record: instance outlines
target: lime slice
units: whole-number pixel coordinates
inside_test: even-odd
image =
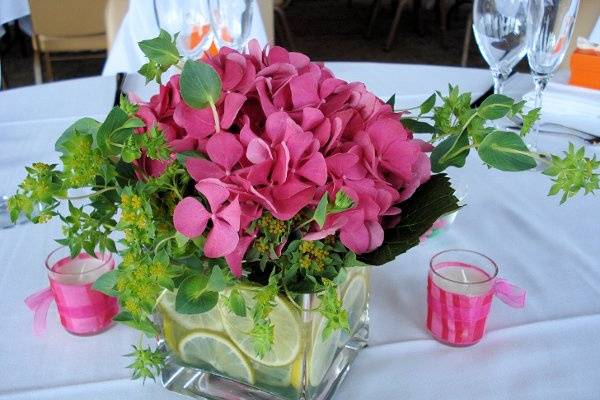
[[[270,320],[274,327],[274,342],[271,349],[262,359],[258,357],[254,349],[250,335],[247,334],[253,328],[253,323],[249,316],[243,317],[237,316],[221,303],[219,306],[225,330],[233,342],[238,346],[240,350],[250,358],[258,363],[272,367],[286,365],[292,363],[300,351],[301,341],[301,332],[299,323],[295,312],[288,303],[279,296],[274,299],[276,304],[269,316]],[[249,289],[239,288],[240,293],[244,298],[247,306],[251,308],[255,303],[253,291]]]
[[[341,332],[338,330],[334,331],[324,342],[322,336],[327,320],[319,315],[314,322],[318,325],[312,339],[312,346],[309,358],[308,369],[310,386],[317,387],[322,381],[325,376],[335,357],[337,350]]]
[[[165,290],[159,298],[159,305],[166,315],[170,317],[175,325],[178,325],[186,330],[195,330],[200,329],[218,332],[223,332],[223,326],[220,314],[216,307],[206,312],[197,314],[184,314],[178,313],[175,309],[175,304],[176,292]]]
[[[217,334],[206,331],[197,331],[188,335],[181,340],[179,344],[179,354],[182,360],[188,364],[201,366],[205,364],[208,364],[221,373],[228,377],[241,380],[251,384],[254,384],[254,374],[247,360],[244,356],[235,346],[232,342]]]

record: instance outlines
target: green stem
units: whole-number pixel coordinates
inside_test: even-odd
[[[218,133],[220,132],[220,123],[218,113],[215,105],[213,101],[211,99],[209,102],[209,105],[212,111],[215,127],[215,132]]]
[[[549,157],[547,155],[543,154],[526,151],[499,146],[492,144],[492,147],[496,149],[500,149],[502,152],[515,154],[524,155],[549,164],[551,164],[551,161],[549,161]]]
[[[166,242],[169,240],[173,239],[177,236],[176,235],[175,233],[174,235],[167,237],[163,239],[156,245],[154,249],[154,253],[157,253],[158,250],[160,246],[161,246]]]
[[[464,146],[460,148],[452,153],[447,153],[443,156],[442,156],[440,160],[441,162],[445,162],[447,160],[446,159],[450,158],[450,159],[456,156],[462,152],[468,149],[478,147],[474,144],[472,144],[470,145]]]
[[[107,187],[103,189],[93,193],[84,195],[70,197],[68,196],[64,197],[65,200],[78,200],[92,197],[106,192],[111,190],[115,190],[117,188],[115,187]]]
[[[120,148],[123,148],[126,147],[122,144],[117,143],[109,140],[108,143],[113,146]]]

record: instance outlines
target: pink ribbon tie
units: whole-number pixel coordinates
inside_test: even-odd
[[[515,308],[523,308],[525,304],[526,291],[523,289],[516,286],[501,278],[497,278],[494,284],[494,294],[503,302],[509,306]]]
[[[42,335],[46,329],[46,321],[49,308],[54,299],[52,291],[50,287],[48,287],[29,296],[24,300],[28,308],[34,313],[33,330],[35,335]]]

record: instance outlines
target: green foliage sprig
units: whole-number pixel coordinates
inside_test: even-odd
[[[401,118],[404,125],[416,133],[427,133],[432,135],[431,141],[436,145],[431,155],[432,172],[441,172],[450,166],[463,167],[471,150],[477,151],[481,160],[488,166],[504,171],[523,171],[542,166],[545,174],[554,177],[549,195],[562,194],[561,203],[583,190],[586,194],[591,193],[600,188],[598,180],[598,160],[585,157],[585,151],[583,147],[576,151],[572,143],[562,157],[529,150],[522,138],[528,134],[540,114],[540,109],[533,109],[526,113],[524,109],[525,101],[516,101],[509,97],[497,94],[488,97],[477,107],[471,107],[471,97],[469,93],[460,93],[457,86],[450,86],[447,96],[438,92],[423,103],[417,116]],[[498,130],[488,123],[505,117],[521,119],[522,127],[519,133]],[[439,106],[435,106],[436,98],[442,101]],[[432,116],[425,115],[432,111]]]

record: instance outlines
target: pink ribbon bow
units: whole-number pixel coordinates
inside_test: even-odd
[[[48,287],[29,296],[24,300],[27,306],[34,314],[33,330],[35,335],[40,335],[44,333],[46,329],[46,320],[49,308],[54,299],[52,291],[50,287]]]
[[[493,289],[495,295],[503,302],[511,307],[516,308],[523,308],[525,304],[526,291],[523,289],[516,286],[501,278],[496,278]]]

